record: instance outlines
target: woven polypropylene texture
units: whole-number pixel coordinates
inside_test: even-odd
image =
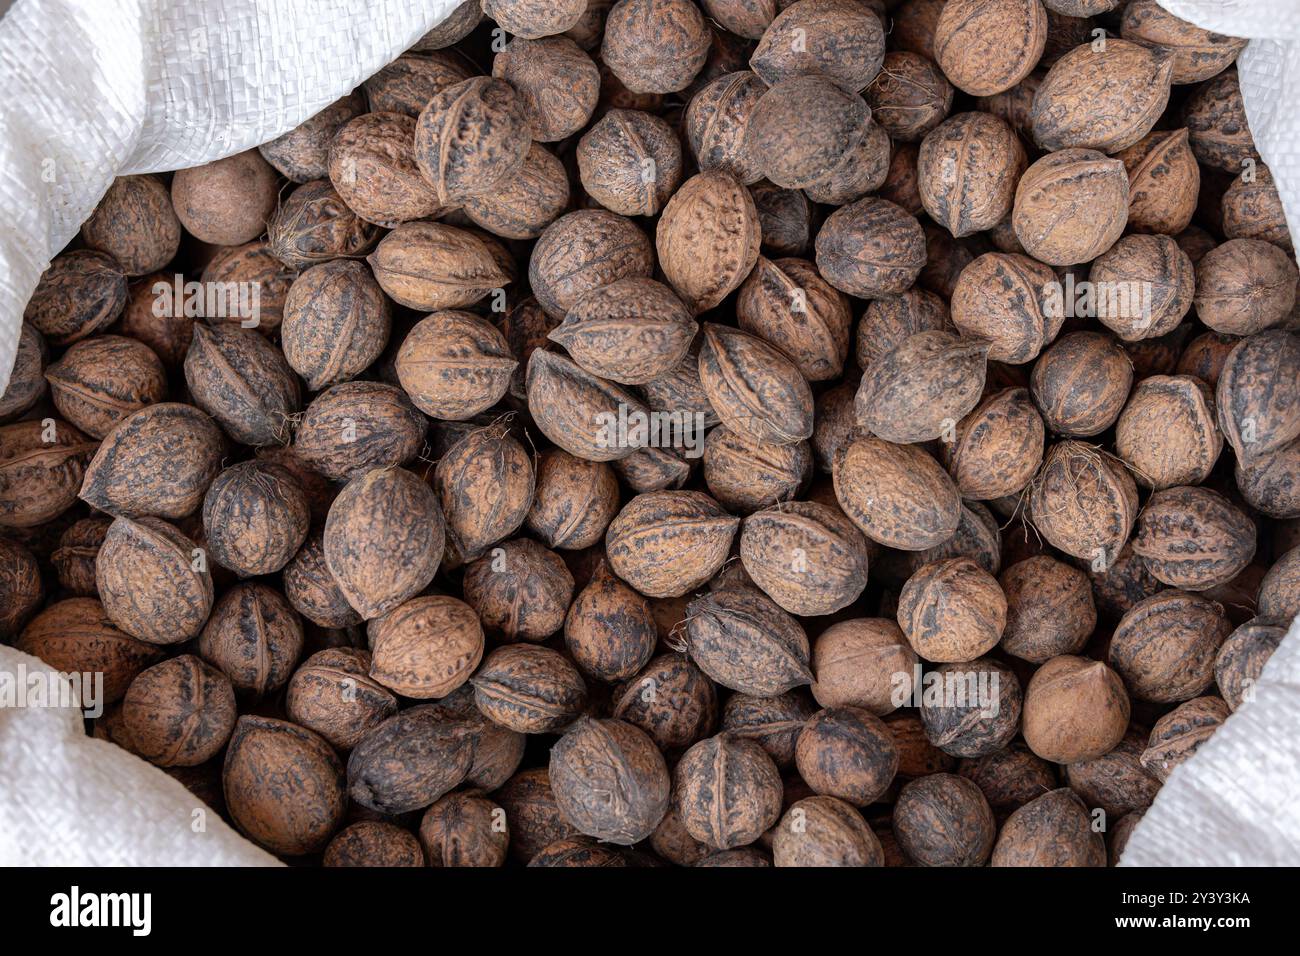
[[[171,170],[200,164],[254,147],[293,128],[376,72],[446,16],[456,0],[18,0],[0,22],[0,224],[0,379],[1,393],[11,373],[23,308],[50,260],[76,233],[116,175]]]

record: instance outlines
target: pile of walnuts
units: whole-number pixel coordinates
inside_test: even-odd
[[[119,178],[32,295],[0,421],[0,638],[64,671],[102,673],[105,710],[92,732],[154,762],[271,853],[341,865],[1102,865],[1114,860],[1164,781],[1243,703],[1300,607],[1300,278],[1277,190],[1253,146],[1233,64],[1245,41],[1204,32],[1141,0],[485,0],[471,0],[360,88],[261,148],[167,176]]]

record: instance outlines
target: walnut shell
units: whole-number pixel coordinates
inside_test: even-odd
[[[813,405],[811,392],[799,369],[786,356],[758,337],[724,326],[706,322],[699,360],[700,378],[710,402],[727,427],[754,440],[782,444],[800,441],[811,437],[813,429]]]
[[[558,631],[564,624],[565,616],[573,597],[574,579],[561,557],[530,539],[518,538],[502,543],[467,566],[464,579],[464,597],[481,618],[485,627],[502,633],[509,640],[541,641]]]
[[[897,347],[913,335],[925,331],[951,331],[953,327],[949,317],[947,304],[937,295],[922,288],[911,288],[898,295],[887,296],[874,299],[869,303],[858,324],[855,355],[860,368],[866,369],[872,361]]]
[[[868,711],[853,706],[840,706],[819,711],[806,723],[797,741],[795,760],[801,776],[815,792],[841,799],[856,806],[866,806],[880,797],[893,780],[898,768],[899,756],[893,737],[884,723]]]
[[[1064,311],[1050,308],[1049,295],[1057,285],[1056,275],[1050,267],[1027,256],[1011,253],[990,252],[978,257],[961,271],[952,294],[951,309],[952,324],[964,335],[989,341],[988,360],[1019,365],[1032,360],[1058,335],[1064,321]]]
[[[236,723],[236,699],[231,683],[222,673],[192,655],[186,654],[157,664],[140,673],[132,682],[123,701],[122,718],[136,753],[158,766],[197,766],[215,756],[225,745]]]
[[[640,385],[668,373],[685,359],[698,327],[689,310],[665,285],[644,277],[627,277],[588,292],[576,301],[562,324],[549,333],[548,338],[562,345],[580,366],[590,373],[621,384]]]
[[[301,656],[304,643],[302,625],[296,613],[278,591],[258,582],[241,582],[228,589],[217,601],[198,640],[198,653],[204,660],[218,668],[229,677],[237,693],[254,697],[262,697],[279,689],[289,680]]]
[[[1244,703],[1255,700],[1255,689],[1265,665],[1286,635],[1286,628],[1267,623],[1257,618],[1236,629],[1221,646],[1215,660],[1215,682],[1230,710],[1235,711]]]
[[[998,579],[1007,600],[1006,625],[1001,642],[1002,649],[1009,654],[1034,663],[1042,663],[1058,655],[1075,654],[1081,652],[1096,627],[1097,613],[1089,580],[1083,572],[1048,555],[1031,556],[1008,567]]]
[[[81,235],[87,247],[110,255],[128,276],[140,276],[164,268],[176,255],[180,244],[181,228],[167,188],[157,177],[149,174],[116,177],[81,228]]]
[[[322,859],[322,867],[421,867],[425,865],[424,853],[418,840],[408,831],[394,824],[376,820],[367,820],[351,824],[338,832],[326,847]],[[477,11],[477,0],[473,4]]]
[[[562,216],[548,226],[534,246],[529,262],[528,277],[533,292],[546,314],[560,320],[584,294],[619,279],[636,276],[649,277],[653,269],[653,254],[650,242],[643,231],[629,219],[605,210],[579,210]]]
[[[523,100],[506,81],[495,77],[475,76],[442,90],[431,99],[420,114],[415,130],[414,149],[415,162],[442,205],[460,204],[473,195],[491,190],[504,183],[522,167],[530,144],[530,124]]]
[[[416,119],[431,99],[444,90],[478,74],[478,71],[460,51],[423,50],[420,43],[385,66],[362,84],[372,113],[400,113]]]
[[[1040,59],[1047,40],[1048,19],[1041,5],[1034,0],[950,0],[944,6],[933,29],[933,56],[949,80],[958,88],[974,96],[985,96],[1001,92],[1014,86],[1028,75]]]
[[[661,266],[669,283],[695,314],[715,307],[742,283],[758,258],[760,233],[757,213],[748,190],[729,174],[720,170],[710,170],[688,179],[666,204],[656,230],[656,246]]]
[[[1093,262],[1089,276],[1096,296],[1094,306],[1098,320],[1126,341],[1155,338],[1173,331],[1190,309],[1195,289],[1191,260],[1170,236],[1129,235],[1122,238]]]
[[[465,682],[481,660],[484,647],[483,629],[472,608],[460,600],[444,596],[426,596],[411,599],[369,625],[368,630],[373,657],[369,672],[373,679],[404,697],[422,699],[443,698]]]
[[[586,6],[584,0],[482,0],[483,13],[498,23],[502,29],[511,34],[533,39],[564,33],[578,23]]]
[[[639,421],[648,421],[646,408],[632,394],[621,387],[590,374],[566,357],[539,348],[533,352],[528,362],[527,385],[528,403],[537,427],[548,439],[575,456],[592,461],[610,461],[627,457],[649,440],[635,424]]]
[[[1051,67],[1034,97],[1032,117],[1033,138],[1045,150],[1086,149],[1115,153],[1136,143],[1150,132],[1168,104],[1174,61],[1173,53],[1160,47],[1150,49],[1125,40],[1109,39],[1102,45],[1087,43],[1073,48]]]
[[[1300,611],[1300,549],[1293,548],[1278,557],[1273,565],[1265,575],[1259,587],[1257,603],[1257,613],[1260,620],[1287,627]]]
[[[1226,70],[1196,88],[1183,104],[1182,123],[1188,129],[1191,148],[1199,163],[1236,175],[1243,167],[1246,160],[1260,161],[1248,124],[1236,70]]]
[[[1205,332],[1190,340],[1179,359],[1176,371],[1178,375],[1192,377],[1209,386],[1211,399],[1223,368],[1233,347],[1240,341],[1239,337],[1212,332]]]
[[[711,32],[699,8],[689,0],[619,0],[607,15],[600,58],[628,90],[637,93],[671,93],[686,89],[704,66],[710,48]]]
[[[863,92],[874,119],[894,141],[917,142],[946,119],[952,105],[953,88],[936,64],[922,55],[905,51],[886,53],[879,73]]]
[[[417,323],[407,335],[396,356],[395,368],[402,386],[418,408],[432,417],[447,420],[466,420],[494,405],[505,395],[518,362],[511,353],[504,336],[485,320],[471,313],[447,310],[433,313]]]
[[[526,866],[533,867],[630,867],[634,865],[634,857],[626,851],[603,844],[588,836],[574,836],[556,842],[545,847],[530,859]]]
[[[1197,750],[1230,715],[1229,707],[1220,698],[1208,696],[1187,701],[1158,720],[1152,730],[1148,745],[1141,758],[1142,766],[1163,783],[1176,767],[1195,754]]]
[[[749,187],[760,222],[761,250],[769,256],[804,256],[809,249],[812,229],[812,210],[808,199],[802,191],[786,189],[761,180]]]
[[[935,30],[946,0],[905,0],[892,11],[891,46],[925,56],[930,59],[935,59],[933,45]]]
[[[1123,163],[1090,149],[1069,148],[1048,154],[1031,165],[1020,178],[1016,191],[1012,219],[1015,234],[1029,256],[1052,265],[1062,266],[1091,261],[1111,247],[1120,237],[1126,225],[1129,200],[1128,176]]]
[[[747,186],[762,179],[762,159],[748,137],[749,121],[755,106],[768,87],[753,71],[742,70],[720,75],[702,87],[690,100],[683,120],[687,142],[701,170],[723,170]]]
[[[814,74],[788,77],[766,91],[751,108],[745,138],[745,149],[758,160],[763,175],[774,184],[791,189],[806,189],[814,200],[836,204],[847,203],[879,187],[887,174],[889,162],[889,136],[871,120],[871,110],[857,93],[839,88],[830,78]]]
[[[1129,179],[1129,196],[1128,227],[1133,232],[1175,235],[1186,229],[1195,212],[1200,189],[1200,169],[1189,145],[1189,135],[1186,128],[1172,131],[1155,130],[1133,145],[1115,154],[1125,165]]]
[[[882,618],[862,618],[838,622],[819,635],[813,643],[811,664],[815,678],[811,688],[813,696],[821,707],[851,706],[882,716],[895,710],[898,705],[894,698],[896,674],[912,675],[918,659],[895,622]]]
[[[263,232],[277,202],[279,185],[276,172],[256,150],[249,150],[195,167],[178,170],[172,178],[171,197],[175,212],[185,230],[199,240],[218,246],[234,246],[257,239]]]
[[[516,862],[526,862],[553,843],[577,835],[577,830],[560,815],[549,781],[549,774],[546,766],[521,771],[513,776],[493,795],[496,802],[506,811],[510,829],[509,853]]]
[[[60,586],[67,594],[77,596],[94,596],[98,593],[95,579],[97,555],[113,519],[104,516],[81,519],[64,531],[59,540],[59,545],[49,558],[57,573]],[[25,599],[27,589],[17,568],[23,564],[17,557],[18,551],[10,552],[0,547],[0,566],[7,560],[17,562],[8,572],[16,576],[8,582],[13,586],[8,592],[12,601],[21,602]],[[0,637],[6,633],[5,621],[15,619],[13,610],[8,615],[0,610]],[[39,575],[36,580],[36,592],[40,592]]]
[[[890,351],[873,360],[865,371],[855,399],[857,423],[879,437],[895,443],[911,443],[931,440],[950,431],[976,404],[984,387],[988,343],[977,339],[962,339],[946,331],[928,331],[915,334]]]
[[[956,238],[993,228],[1011,213],[1017,182],[1027,166],[1027,158],[1017,135],[1007,123],[989,113],[969,112],[956,114],[938,125],[921,142],[917,163],[917,173],[920,196],[926,212]]]
[[[1300,434],[1300,382],[1295,373],[1300,366],[1300,338],[1281,330],[1270,330],[1241,339],[1230,351],[1221,371],[1216,391],[1216,407],[1219,427],[1241,463],[1248,465],[1253,461],[1285,448]]]
[[[754,696],[771,697],[812,681],[813,675],[808,665],[810,649],[806,635],[797,621],[755,588],[742,587],[711,592],[688,605],[685,643],[692,660],[712,679],[723,686]]]
[[[960,521],[960,498],[956,487],[941,466],[921,448],[909,445],[897,445],[868,435],[858,435],[838,450],[834,458],[833,477],[836,497],[845,514],[872,540],[892,548],[909,551],[920,551],[942,544],[952,536]]]
[[[336,193],[362,221],[385,226],[440,215],[446,203],[423,176],[412,145],[416,137],[417,121],[403,112],[372,112],[350,120],[339,129],[329,147],[329,178]],[[347,250],[346,254],[363,254],[373,242],[354,242],[357,248]],[[318,258],[314,256],[286,262],[301,267]],[[355,230],[369,239],[375,233],[358,225]],[[272,231],[273,239],[279,231],[278,216]],[[285,208],[300,194],[301,189],[292,195]]]
[[[857,427],[854,405],[857,382],[849,379],[821,393],[815,400],[815,416],[814,433],[811,442],[814,463],[819,471],[829,475],[833,469],[833,459],[839,448],[848,442]],[[798,488],[792,488],[785,497],[792,497]],[[706,440],[706,474],[708,463],[707,455],[709,445]],[[766,446],[772,448],[778,448],[782,446]]]
[[[282,346],[287,363],[304,379],[311,392],[354,378],[377,358],[387,343],[391,324],[390,307],[374,277],[363,263],[350,260],[334,260],[307,269],[293,282],[286,300],[281,330]]]
[[[294,557],[284,568],[282,579],[285,595],[296,611],[322,628],[345,628],[361,623],[362,618],[349,604],[327,566],[324,553],[323,533],[318,531],[310,535]]]
[[[96,589],[108,616],[122,630],[141,640],[157,644],[181,643],[199,634],[213,607],[214,589],[203,551],[189,538],[173,526],[156,518],[144,517],[137,520],[119,517],[110,525],[96,558]]]
[[[772,261],[761,256],[740,289],[736,304],[739,327],[773,344],[793,360],[807,381],[821,381],[840,377],[848,350],[851,318],[847,297],[824,280],[810,261],[795,258]]]
[[[366,99],[360,91],[355,91],[330,104],[296,127],[257,148],[263,158],[280,173],[295,183],[304,183],[328,177],[328,154],[330,142],[341,125],[366,111]]]
[[[1141,766],[1140,757],[1146,745],[1148,734],[1143,730],[1133,727],[1114,748],[1105,754],[1090,760],[1073,763],[1066,768],[1069,785],[1085,802],[1089,807],[1102,809],[1109,817],[1118,818],[1128,813],[1145,810],[1154,799],[1160,788],[1160,783]]]
[[[350,750],[372,729],[396,713],[398,705],[396,695],[370,676],[371,656],[368,651],[347,647],[336,647],[320,651],[305,660],[289,680],[285,705],[287,715],[296,723],[319,734],[341,752]]]
[[[290,436],[289,421],[297,414],[301,401],[301,388],[297,377],[282,352],[257,332],[228,323],[210,325],[195,323],[191,344],[184,361],[185,378],[193,401],[216,420],[231,437],[240,443],[256,446],[287,443]]]
[[[367,732],[352,751],[347,763],[348,794],[356,803],[383,814],[400,814],[430,805],[461,784],[471,768],[479,733],[472,723],[447,717],[436,705],[420,705],[402,711]]]
[[[624,216],[657,215],[680,184],[682,175],[681,144],[670,126],[660,118],[639,110],[611,109],[580,138],[576,152],[580,182],[589,196],[610,211]]]
[[[372,469],[403,465],[416,457],[424,446],[426,421],[401,389],[384,383],[354,381],[333,386],[320,394],[310,403],[296,426],[293,449],[308,466],[331,480],[345,479]]]
[[[794,763],[797,740],[804,726],[815,710],[804,694],[798,691],[791,692],[771,697],[760,697],[739,693],[731,694],[724,708],[722,722],[723,729],[733,737],[743,737],[757,741],[780,768],[791,768]]]
[[[979,758],[961,760],[958,772],[964,778],[969,779],[979,787],[993,809],[999,811],[1014,809],[1057,787],[1058,781],[1056,769],[1052,765],[1033,754],[1024,744],[1018,743]]]
[[[909,578],[898,598],[898,621],[913,649],[923,658],[937,662],[961,662],[974,660],[998,644],[1006,623],[1007,601],[995,578],[969,558],[955,558],[924,565]]]
[[[211,324],[230,322],[270,335],[280,327],[289,290],[297,274],[272,253],[269,240],[220,249],[204,268],[200,281],[209,289],[257,289],[246,301],[226,294],[225,306],[202,311],[218,313],[205,316]],[[132,297],[118,331],[147,343],[170,368],[182,362],[191,340],[193,321],[183,314],[184,302],[174,302],[174,278],[156,274],[145,278],[131,290]],[[167,290],[154,300],[146,300],[140,293]],[[317,237],[309,234],[308,239],[313,243]]]
[[[991,865],[995,867],[1105,867],[1107,859],[1105,844],[1101,835],[1092,829],[1092,819],[1081,799],[1068,788],[1061,788],[1044,794],[1015,810],[1004,823],[993,850]]]
[[[203,510],[204,531],[210,554],[216,562],[243,577],[274,573],[282,569],[301,547],[310,525],[310,510],[305,494],[290,471],[277,463],[254,459],[227,468],[214,479],[205,498]]]
[[[693,838],[684,825],[675,803],[670,805],[669,809],[649,840],[650,846],[658,857],[674,865],[681,866],[693,866],[710,854],[711,847]]]
[[[434,491],[414,474],[401,468],[373,470],[351,479],[331,505],[324,532],[324,549],[327,566],[350,605],[367,620],[387,613],[425,588],[435,575],[444,551],[445,527]]]
[[[587,688],[579,672],[565,657],[550,648],[521,643],[501,646],[489,653],[471,680],[478,709],[494,722],[520,733],[543,733],[554,732],[572,723],[583,711],[587,702]]]
[[[24,310],[23,321],[29,323],[53,345],[66,345],[105,329],[121,316],[127,302],[127,278],[120,265],[107,253],[84,249],[64,253],[55,257],[43,273]]]
[[[802,5],[792,10],[789,6],[770,21],[750,59],[751,68],[768,84],[772,85],[794,76],[813,74],[827,77],[848,92],[858,92],[868,85],[880,71],[885,57],[885,37],[880,18],[862,4],[845,0],[802,0]]]
[[[926,263],[925,236],[917,220],[901,208],[885,200],[869,197],[840,208],[829,216],[818,233],[816,241],[816,262],[820,273],[833,286],[853,296],[871,299],[900,294],[913,285]]]
[[[1043,352],[1034,366],[1030,381],[1031,391],[1047,426],[1061,435],[1087,437],[1098,435],[1114,423],[1127,402],[1133,379],[1133,365],[1123,347],[1108,334],[1092,332],[1075,332],[1063,336]]]
[[[1271,243],[1256,239],[1231,239],[1206,253],[1197,265],[1195,303],[1198,318],[1213,331],[1237,335],[1250,335],[1281,324],[1290,315],[1295,302],[1297,282],[1300,278],[1297,268],[1284,251]]]
[[[1249,238],[1270,242],[1289,252],[1293,252],[1294,248],[1281,199],[1271,172],[1264,166],[1259,166],[1250,180],[1237,176],[1223,194],[1222,203],[1223,232],[1227,239]]]
[[[166,373],[160,360],[147,345],[136,340],[115,335],[99,335],[73,343],[59,360],[50,365],[45,372],[54,405],[61,415],[83,432],[97,439],[103,438],[123,418],[145,406],[164,400],[167,390]]]
[[[542,453],[537,462],[534,495],[525,523],[528,530],[550,548],[578,550],[592,546],[603,539],[607,526],[619,509],[619,494],[617,480],[609,466],[601,462],[588,462],[557,448]]]
[[[1155,492],[1148,500],[1141,514],[1133,541],[1133,552],[1143,558],[1151,573],[1159,580],[1172,587],[1200,592],[1230,581],[1248,565],[1255,554],[1256,528],[1251,518],[1214,490],[1198,487],[1174,487]]]
[[[493,57],[492,75],[508,82],[518,95],[533,139],[540,142],[556,142],[586,127],[597,104],[600,85],[599,71],[592,59],[570,37],[548,36],[537,39],[517,36]]]
[[[145,407],[120,421],[106,437],[86,468],[80,497],[93,507],[110,514],[132,517],[149,514],[166,518],[180,518],[195,511],[219,468],[225,450],[221,432],[208,416],[192,406],[175,403],[161,403]]]
[[[463,308],[472,305],[514,281],[513,260],[502,246],[490,237],[467,230],[432,222],[422,221],[401,224],[386,236],[367,259],[382,290],[399,304],[422,311]]]
[[[993,813],[979,787],[969,780],[953,774],[939,773],[908,782],[899,792],[892,818],[893,831],[908,859],[923,866],[980,866],[986,862],[993,848],[996,829]]]
[[[431,867],[498,867],[504,865],[510,836],[505,812],[486,797],[474,792],[458,792],[444,796],[425,811],[419,826],[420,842]]]
[[[970,662],[944,663],[926,675],[925,680],[933,683],[913,692],[920,696],[920,712],[927,740],[949,755],[969,758],[986,756],[1004,748],[1019,730],[1023,696],[1019,680],[1009,667],[987,656]]]
[[[788,808],[775,829],[773,840],[773,865],[779,867],[878,867],[884,865],[884,854],[879,840],[854,806],[842,800],[828,796],[812,796],[797,801]]]
[[[0,527],[19,528],[35,528],[61,515],[74,504],[95,445],[73,427],[53,418],[0,425]]]
[[[1038,756],[1059,764],[1071,764],[1096,758],[1108,752],[1121,741],[1128,726],[1130,714],[1129,699],[1119,675],[1103,663],[1076,656],[1062,655],[1050,659],[1035,672],[1026,689],[1023,713],[1023,726],[1026,743]]]
[[[1221,605],[1196,595],[1170,588],[1137,603],[1121,619],[1112,637],[1109,650],[1109,663],[1120,674],[1131,694],[1137,699],[1165,703],[1187,700],[1203,692],[1212,683],[1215,655],[1232,629]]]
[[[1094,570],[1102,571],[1115,562],[1132,528],[1138,509],[1137,491],[1133,479],[1118,460],[1104,452],[1082,442],[1067,440],[1053,446],[1031,488],[1030,513],[1036,529],[1054,546],[1072,556],[1092,562]]]
[[[164,658],[163,647],[133,638],[113,625],[98,599],[78,597],[53,603],[31,619],[14,643],[16,650],[35,656],[61,673],[103,673],[102,704],[107,705],[120,701],[137,674]],[[87,699],[82,702],[91,707],[94,702]]]
[[[1167,50],[1173,53],[1172,82],[1176,84],[1196,83],[1210,78],[1231,66],[1248,41],[1202,29],[1164,10],[1153,0],[1136,0],[1125,7],[1121,28],[1124,39],[1158,50]]]
[[[783,787],[779,771],[774,762],[756,741],[724,733],[695,744],[683,756],[674,769],[674,803],[688,834],[711,847],[729,849],[753,843],[781,817]]]
[[[1028,389],[1008,388],[989,394],[949,432],[940,437],[953,438],[940,446],[943,461],[963,497],[976,500],[990,500],[1018,493],[1028,485],[1042,461],[1045,430],[1042,418],[1030,399]]]
[[[831,614],[852,604],[861,594],[867,579],[867,544],[860,531],[837,508],[815,502],[790,502],[753,513],[745,520],[740,537],[739,552],[743,566],[760,588],[786,611],[802,616]]]
[[[694,491],[660,491],[639,495],[631,500],[610,523],[606,537],[606,551],[611,568],[618,576],[649,597],[678,597],[696,589],[715,574],[725,561],[740,520],[726,513],[707,495]]]
[[[615,693],[612,717],[633,724],[648,734],[663,752],[677,752],[712,733],[718,722],[718,700],[715,686],[709,678],[683,655],[674,653],[657,656]]]
[[[377,229],[370,223],[359,217],[327,180],[317,180],[298,187],[278,209],[268,226],[267,250],[289,269],[302,269],[317,263],[367,253],[377,240]],[[260,324],[259,316],[251,316]]]
[[[649,662],[657,647],[658,635],[650,602],[615,576],[602,560],[586,586],[577,594],[568,610],[564,624],[565,645],[578,667],[588,676],[610,683],[631,679]]]
[[[910,214],[918,216],[924,211],[918,179],[917,166],[919,155],[919,148],[916,143],[895,143],[890,155],[890,164],[884,181],[877,191],[878,197],[890,201],[904,209]]]
[[[281,856],[299,856],[321,851],[344,819],[347,803],[344,768],[328,744],[319,735],[285,721],[247,714],[237,721],[223,764],[222,781],[227,810],[235,824],[251,840]]]
[[[19,330],[14,361],[6,387],[0,394],[0,421],[20,417],[43,397],[46,387],[44,372],[48,357],[48,351],[43,338],[33,325],[23,321]]]
[[[629,846],[649,836],[669,809],[670,779],[664,760],[648,734],[623,721],[581,719],[551,748],[549,769],[554,795],[561,814],[580,831],[603,841]]]
[[[521,526],[530,509],[533,490],[533,464],[522,446],[502,426],[472,430],[443,455],[434,472],[433,486],[438,495],[450,539],[465,557],[476,557],[493,544],[511,535]]]
[[[535,142],[529,149],[522,167],[509,181],[491,192],[478,194],[465,200],[464,211],[471,221],[494,235],[509,239],[535,239],[568,207],[570,198],[569,182],[562,161]]]

